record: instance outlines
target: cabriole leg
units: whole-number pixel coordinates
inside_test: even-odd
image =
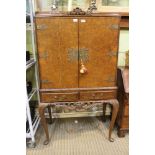
[[[106,115],[105,117],[106,107],[107,103],[104,103],[103,106],[103,120],[102,118],[103,122],[106,122]]]
[[[48,108],[49,118],[49,124],[52,124],[53,123],[51,110],[51,106],[46,107]]]
[[[113,100],[109,103],[113,106],[112,111],[112,118],[110,123],[109,132],[109,141],[112,142],[115,140],[112,138],[111,139],[111,135],[114,125],[117,115],[119,106],[119,102],[115,99],[116,100]]]
[[[48,128],[46,120],[44,113],[47,106],[48,105],[40,105],[39,108],[39,114],[41,119],[41,123],[45,132],[46,136],[46,140],[44,141],[44,145],[47,145],[49,142],[49,137]]]

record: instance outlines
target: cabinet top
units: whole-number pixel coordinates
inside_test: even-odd
[[[127,13],[115,12],[101,12],[89,14],[79,14],[81,15],[77,14],[70,14],[69,12],[65,13],[64,12],[54,13],[49,12],[51,11],[47,11],[45,12],[36,12],[35,17],[102,17],[106,16],[104,17],[108,16],[106,17],[110,16],[114,16],[118,17],[125,16],[129,16],[129,13],[125,12]]]

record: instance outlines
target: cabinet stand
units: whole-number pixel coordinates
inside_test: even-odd
[[[50,107],[54,105],[57,105],[61,103],[43,103],[39,105],[39,112],[41,120],[41,123],[45,132],[46,136],[46,140],[44,141],[44,145],[47,145],[49,142],[49,135],[48,128],[46,120],[44,113],[45,113],[45,109],[47,108],[49,113],[50,123],[52,123],[52,116]],[[112,131],[113,129],[117,114],[119,106],[119,102],[115,99],[111,99],[113,100],[105,100],[95,101],[91,101],[91,103],[94,103],[96,105],[103,104],[103,106],[107,104],[108,103],[112,105],[113,106],[112,111],[112,117],[109,128],[109,134],[108,138],[110,142],[113,142],[114,140],[115,139],[111,138]],[[77,103],[82,103],[83,101],[80,102],[80,101]],[[86,102],[85,100],[84,102]],[[90,102],[89,100],[88,102]]]

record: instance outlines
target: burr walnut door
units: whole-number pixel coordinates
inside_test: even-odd
[[[71,56],[73,52],[77,53],[78,49],[78,25],[77,21],[72,19],[72,18],[49,17],[50,18],[38,18],[36,19],[37,31],[37,40],[38,52],[39,56],[38,57],[39,61],[41,89],[54,88],[71,88],[78,87],[78,61],[73,61]]]
[[[121,20],[117,17],[81,17],[79,20],[79,50],[80,54],[79,59],[79,70],[83,65],[87,70],[87,72],[83,73],[79,73],[79,87],[98,87],[115,86],[116,84],[116,80],[117,58],[118,45],[119,25],[119,20]]]

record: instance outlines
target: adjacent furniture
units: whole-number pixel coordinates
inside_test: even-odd
[[[35,147],[36,143],[35,138],[35,134],[37,129],[40,122],[40,118],[37,112],[34,112],[38,110],[34,109],[34,105],[33,108],[33,114],[30,110],[32,109],[32,99],[35,94],[37,94],[38,101],[39,101],[39,97],[38,74],[38,70],[37,64],[36,51],[35,32],[34,19],[33,17],[34,15],[32,3],[32,0],[26,0],[26,30],[29,34],[30,31],[31,41],[31,47],[33,47],[26,50],[30,50],[31,48],[31,57],[29,54],[29,56],[27,55],[28,61],[26,61],[26,70],[27,72],[34,67],[35,72],[34,75],[34,79],[35,84],[33,86],[32,91],[31,89],[28,90],[27,88],[27,92],[26,97],[27,95],[26,102],[26,132],[27,146],[31,147]],[[27,53],[29,53],[28,51]]]
[[[58,105],[64,105],[69,102],[77,103],[77,107],[74,109],[79,109],[83,107],[87,107],[95,105],[108,103],[113,106],[112,117],[109,129],[109,140],[112,141],[111,134],[116,118],[119,105],[117,99],[117,64],[120,21],[120,17],[118,14],[104,13],[87,15],[77,7],[72,13],[59,13],[55,14],[45,13],[40,13],[36,14],[37,41],[40,81],[40,97],[41,101],[39,109],[42,124],[46,134],[46,140],[44,144],[48,144],[49,140],[49,135],[44,113],[46,108],[48,109],[51,120],[52,120],[52,114],[50,110],[50,107]]]
[[[127,29],[128,31],[129,27],[129,12],[123,12],[125,13],[120,13],[121,17],[120,26],[121,29]]]
[[[117,118],[118,132],[118,136],[120,137],[124,137],[126,132],[129,131],[129,68],[127,67],[124,69],[118,69],[118,78],[117,82],[118,88],[118,93],[117,97],[120,105],[119,108],[119,110]]]

